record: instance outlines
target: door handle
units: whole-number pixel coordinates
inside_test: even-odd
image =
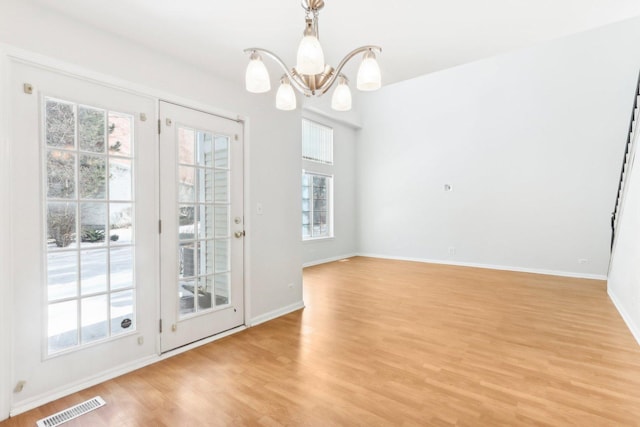
[[[244,236],[245,234],[245,232],[243,231],[236,231],[234,234],[236,238],[240,238]]]

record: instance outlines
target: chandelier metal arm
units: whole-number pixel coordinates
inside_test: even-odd
[[[374,50],[381,54],[382,48],[378,46],[374,45],[366,45],[357,48],[352,51],[346,55],[338,65],[334,71],[331,77],[319,88],[322,94],[326,93],[331,87],[340,74],[342,69],[351,59],[360,53],[365,52],[369,50]]]
[[[287,67],[285,63],[274,53],[268,50],[261,48],[253,47],[255,48],[249,48],[244,50],[245,53],[255,52],[259,52],[264,54],[272,58],[283,70],[289,79],[292,85],[298,90],[306,96],[310,96],[313,95],[312,91],[308,88],[307,88],[305,84],[301,82],[300,76],[296,73],[292,73]]]

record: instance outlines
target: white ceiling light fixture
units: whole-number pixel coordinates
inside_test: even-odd
[[[320,96],[327,92],[337,80],[339,81],[332,98],[332,109],[339,111],[347,111],[351,109],[351,93],[347,84],[348,80],[341,72],[345,65],[358,54],[363,53],[363,60],[358,70],[356,87],[360,90],[367,91],[375,90],[381,88],[381,74],[379,66],[376,60],[376,54],[382,51],[381,47],[372,45],[363,46],[355,49],[346,55],[335,69],[324,62],[324,54],[319,41],[318,20],[319,10],[324,7],[324,0],[302,0],[302,7],[306,11],[305,26],[302,39],[298,47],[296,67],[289,69],[286,65],[278,56],[267,50],[260,48],[253,48],[245,49],[244,53],[250,53],[250,61],[246,71],[246,87],[249,92],[256,93],[263,93],[270,90],[270,84],[267,70],[262,60],[261,54],[272,58],[285,72],[276,96],[276,108],[283,110],[291,110],[296,108],[296,101],[294,88],[307,97]]]

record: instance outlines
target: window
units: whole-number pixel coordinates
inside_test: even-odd
[[[135,302],[133,229],[134,207],[133,182],[133,116],[52,98],[44,98],[44,139],[44,199],[46,224],[47,318],[47,330],[48,354],[57,353],[135,330]]]
[[[328,164],[333,164],[333,129],[329,127],[316,123],[306,119],[302,119],[302,159]]]
[[[332,237],[332,225],[331,216],[332,208],[331,204],[332,182],[332,177],[309,172],[303,171],[302,178],[302,234],[304,240],[320,238]]]
[[[313,171],[303,168],[302,175],[302,234],[303,240],[309,240],[333,237],[333,137],[333,129],[306,119],[302,119],[302,161],[309,168],[313,168]]]

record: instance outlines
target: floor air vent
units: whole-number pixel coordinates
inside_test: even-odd
[[[107,403],[100,397],[98,396],[91,399],[67,409],[57,413],[36,422],[38,427],[55,427],[105,405]]]

